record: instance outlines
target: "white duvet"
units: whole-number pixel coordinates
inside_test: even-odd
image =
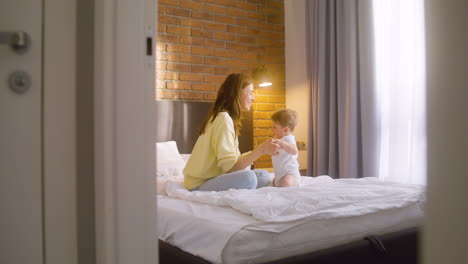
[[[356,179],[343,179],[335,180],[327,176],[305,177],[300,187],[281,188],[269,187],[253,190],[231,190],[219,192],[205,192],[197,191],[191,192],[185,189],[181,184],[170,181],[166,182],[166,191],[169,197],[191,201],[214,206],[229,207],[243,213],[251,216],[258,220],[268,222],[284,222],[298,220],[323,219],[345,217],[374,213],[379,211],[402,207],[416,203],[421,205],[424,201],[424,186],[418,185],[412,185],[384,182],[374,178]]]

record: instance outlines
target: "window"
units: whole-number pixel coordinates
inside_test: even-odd
[[[425,68],[424,0],[378,0],[373,2],[376,72],[376,84],[380,126],[380,169],[379,178],[390,181],[426,184],[426,148],[425,101],[426,97]]]

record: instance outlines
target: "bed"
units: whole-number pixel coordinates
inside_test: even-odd
[[[206,115],[211,104],[203,102],[157,101],[158,120],[165,120],[165,125],[158,121],[157,155],[158,171],[158,230],[160,263],[418,263],[418,237],[424,209],[424,190],[422,186],[380,182],[376,179],[332,179],[325,175],[317,177],[304,177],[300,188],[280,188],[268,187],[257,190],[232,190],[224,192],[188,192],[181,186],[182,178],[181,171],[196,140],[197,127]],[[239,139],[241,152],[251,149],[252,113],[249,113],[243,124],[243,130]]]

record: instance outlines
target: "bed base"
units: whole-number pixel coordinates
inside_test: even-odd
[[[377,236],[369,236],[361,240],[350,243],[297,256],[290,257],[279,260],[268,262],[270,264],[331,264],[343,263],[350,264],[356,263],[363,264],[388,264],[392,263],[403,264],[418,264],[418,246],[419,228],[412,228],[396,232]],[[159,239],[159,263],[164,264],[176,263],[185,264],[206,264],[210,262],[186,252]]]

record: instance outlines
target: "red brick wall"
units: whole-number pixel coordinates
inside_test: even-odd
[[[250,73],[252,69],[262,64],[266,65],[273,77],[273,86],[255,89],[255,102],[253,106],[254,124],[254,147],[272,135],[270,116],[276,110],[285,106],[285,68],[284,5],[283,0],[202,0],[198,1],[180,0],[158,0],[157,76],[156,85],[156,99],[213,101],[216,95],[217,90],[227,75],[233,72]],[[263,156],[256,162],[255,167],[271,167],[271,161],[268,156]]]

